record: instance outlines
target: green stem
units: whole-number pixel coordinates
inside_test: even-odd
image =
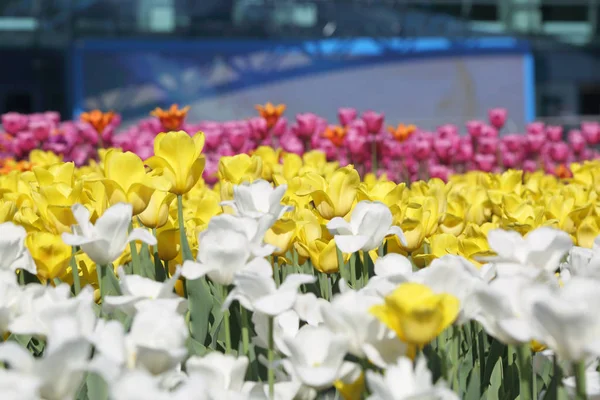
[[[370,255],[368,251],[364,251],[363,253],[362,276],[362,286],[364,287],[368,284],[369,278],[369,274],[370,266],[373,262]]]
[[[106,293],[106,283],[108,266],[106,265],[96,265],[100,294],[101,301],[102,303]]]
[[[519,375],[520,387],[520,391],[519,400],[530,400],[532,397],[532,378],[533,376],[532,371],[531,352],[529,343],[518,346],[517,351],[517,356]]]
[[[177,195],[178,211],[178,223],[180,235],[180,244],[182,251],[183,261],[192,260],[193,258],[189,245],[185,231],[183,216],[183,199],[182,195]]]
[[[281,281],[280,268],[277,256],[272,256],[273,270],[273,274],[276,285],[278,288],[281,284]]]
[[[452,388],[455,393],[458,393],[459,387],[459,382],[458,377],[459,373],[461,345],[461,329],[457,326],[453,326],[453,341],[456,349],[455,356],[455,360],[453,360],[453,365]]]
[[[558,399],[558,389],[559,385],[562,380],[562,372],[559,365],[558,358],[556,354],[554,354],[553,357],[553,381],[551,384],[551,388],[552,392],[550,394],[550,398],[554,399]]]
[[[134,240],[129,243],[132,261],[132,268],[133,274],[137,275],[141,275],[141,265],[139,255],[137,252],[136,244]],[[130,234],[133,229],[133,221],[131,221],[129,227],[129,232]]]
[[[341,277],[348,281],[348,277],[346,273],[346,269],[343,254],[340,249],[336,247],[338,266],[339,272]]]
[[[328,274],[319,271],[318,275],[318,279],[320,287],[321,297],[326,300],[329,301],[331,297],[330,294],[331,293],[330,282]]]
[[[166,278],[166,272],[158,253],[158,245],[152,247],[153,256],[154,256],[155,277],[156,281],[160,282],[164,282]],[[157,237],[156,228],[153,228],[152,231],[154,237]]]
[[[273,363],[274,365],[274,318],[269,315],[268,322],[268,381],[269,395],[269,399],[273,400],[275,398],[274,393],[275,373]]]
[[[247,357],[249,353],[249,329],[248,325],[250,321],[247,311],[244,307],[240,305],[241,324],[242,330],[242,354]]]
[[[586,376],[586,366],[585,361],[580,361],[573,366],[575,371],[576,391],[575,400],[583,400],[587,399]]]
[[[70,261],[71,269],[72,267],[73,286],[74,294],[76,297],[79,293],[81,289],[81,285],[78,268],[76,261],[75,255],[76,253],[76,248],[72,246],[72,256]]]
[[[358,255],[357,254],[359,253],[356,253],[351,256],[350,263],[350,279],[351,285],[354,290],[358,290],[357,286],[356,267],[356,259]]]
[[[438,345],[437,349],[440,354],[442,360],[441,363],[441,371],[442,377],[446,382],[448,378],[448,372],[447,353],[446,348],[447,334],[447,330],[441,332],[437,338]]]
[[[485,353],[485,339],[486,341],[485,333],[481,328],[477,334],[478,336],[478,356],[479,360],[480,382],[480,388],[482,392],[484,391],[485,367],[485,360],[486,362]],[[478,325],[473,325],[476,326]]]
[[[225,332],[225,354],[231,354],[231,340],[230,317],[230,310],[226,308],[223,312],[223,320]],[[222,284],[221,288],[222,298],[222,302],[224,302],[228,294],[228,290],[226,286]]]

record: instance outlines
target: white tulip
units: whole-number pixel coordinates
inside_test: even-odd
[[[593,370],[586,370],[585,374],[586,390],[586,398],[589,400],[600,400],[600,372]],[[576,381],[574,376],[569,376],[571,377],[564,378],[562,382],[570,398],[576,398]]]
[[[223,285],[229,285],[233,283],[233,278],[236,273],[245,269],[265,269],[264,260],[251,258],[257,253],[261,253],[262,246],[252,242],[251,233],[247,229],[254,230],[257,224],[253,219],[248,221],[229,215],[219,215],[211,219],[206,230],[200,233],[198,239],[199,247],[196,261],[185,260],[182,270],[182,275],[187,279],[194,280],[207,275],[213,282]],[[270,247],[268,253],[272,253],[272,247]],[[269,264],[268,269],[273,271]]]
[[[524,237],[514,231],[507,231],[500,229],[495,229],[488,232],[488,242],[491,249],[496,252],[497,256],[484,258],[483,260],[496,264],[498,276],[508,276],[518,274],[525,275],[530,278],[536,278],[549,279],[559,267],[560,261],[563,257],[572,247],[573,243],[570,237],[566,232],[548,227],[541,227],[530,232]]]
[[[367,399],[370,400],[404,400],[423,399],[458,400],[458,396],[446,387],[444,383],[440,381],[435,385],[432,382],[432,376],[430,371],[428,370],[426,361],[424,357],[419,357],[416,361],[414,369],[412,360],[405,358],[400,359],[397,364],[388,367],[383,376],[372,371],[367,371],[366,377],[371,394]]]
[[[34,358],[30,352],[14,342],[5,342],[0,345],[0,361],[8,363],[13,371],[39,379],[41,383],[39,391],[43,400],[61,400],[74,398],[85,375],[84,371],[87,365],[91,350],[91,346],[87,340],[81,338],[73,341],[65,342],[59,347],[50,352],[45,352],[42,358]]]
[[[70,288],[64,284],[54,288],[37,285],[28,285],[22,296],[20,315],[15,318],[9,325],[9,329],[12,333],[26,335],[36,335],[46,337],[48,342],[46,349],[50,351],[57,347],[62,346],[64,342],[74,340],[78,338],[89,338],[93,332],[97,318],[93,308],[93,288],[85,287],[76,298],[68,298]]]
[[[10,222],[0,223],[0,270],[6,270],[10,271],[23,270],[27,271],[35,275],[37,272],[36,265],[24,243],[27,233],[23,227]]]
[[[446,255],[432,261],[432,263],[426,268],[421,269],[411,276],[410,280],[416,282],[423,284],[431,288],[434,292],[441,293],[449,293],[460,300],[461,309],[456,323],[461,324],[474,317],[473,302],[472,295],[476,288],[484,288],[491,280],[494,275],[495,268],[493,264],[486,264],[481,269],[477,269],[472,263],[460,256]]]
[[[116,382],[110,385],[111,399],[118,400],[169,400],[173,398],[172,394],[161,388],[158,379],[147,372],[143,370],[132,370],[127,372]]]
[[[327,224],[327,228],[334,237],[336,244],[341,251],[345,253],[353,253],[359,250],[368,251],[375,249],[381,246],[386,236],[391,235],[396,235],[402,244],[406,245],[406,239],[401,229],[397,226],[392,226],[393,221],[393,217],[390,210],[383,202],[360,201],[355,207],[352,212],[350,222],[340,217],[335,217]]]
[[[570,250],[565,262],[560,264],[560,272],[561,278],[564,282],[574,276],[582,276],[600,280],[600,250],[596,249],[591,249],[575,246]]]
[[[596,280],[579,277],[573,277],[559,290],[550,291],[535,298],[532,305],[531,318],[540,342],[545,344],[558,355],[560,359],[575,362],[581,361],[593,356],[600,357],[600,321],[597,314],[597,304],[600,304],[600,284]]]
[[[369,281],[365,287],[360,290],[362,294],[384,297],[390,293],[402,283],[407,282],[413,274],[413,266],[410,260],[406,257],[402,255],[394,253],[389,253],[384,256],[377,259],[374,265],[374,271],[375,275]]]
[[[16,317],[20,307],[22,292],[21,287],[17,285],[15,273],[11,272],[4,273],[0,272],[0,334],[1,334],[7,331],[9,326]]]
[[[372,296],[368,296],[356,291],[350,290],[341,294],[335,295],[331,303],[324,303],[321,307],[321,312],[323,316],[323,325],[333,333],[345,336],[348,342],[348,352],[353,355],[359,358],[364,358],[366,355],[365,346],[370,343],[369,350],[373,353],[377,348],[374,344],[388,336],[389,331],[369,310],[372,306],[383,303],[381,298]],[[405,355],[406,351],[406,346],[396,338],[397,347],[395,353],[397,357]],[[393,349],[388,347],[388,351]],[[376,358],[381,359],[381,355]]]
[[[297,395],[301,388],[301,383],[294,381],[279,381],[274,384],[274,400],[292,400],[297,399]],[[268,383],[256,382],[246,382],[243,388],[243,392],[248,394],[250,400],[272,400],[269,396],[269,387]]]
[[[497,278],[488,285],[476,288],[472,294],[470,316],[481,324],[487,333],[505,344],[522,344],[538,338],[538,334],[532,322],[533,305],[536,298],[543,297],[552,290],[551,286],[534,282],[522,275],[515,275],[511,277]]]
[[[105,266],[115,261],[123,252],[129,242],[138,240],[151,245],[156,245],[156,239],[148,230],[139,228],[133,229],[128,235],[128,230],[132,217],[132,204],[119,203],[109,208],[97,220],[95,224],[90,223],[90,213],[82,204],[76,204],[72,206],[72,212],[78,224],[73,226],[73,234],[63,233],[62,238],[65,243],[72,246],[78,246],[98,265]]]
[[[180,313],[184,313],[187,309],[187,300],[182,298],[173,292],[173,288],[175,283],[181,274],[180,268],[177,269],[173,276],[164,282],[159,282],[137,275],[126,275],[123,268],[119,266],[118,273],[120,281],[121,296],[106,296],[103,301],[103,309],[110,310],[118,309],[129,315],[134,315],[136,310],[135,305],[140,302],[145,301],[150,301],[158,299],[170,300],[177,304],[174,305]]]
[[[298,296],[298,290],[301,285],[315,283],[316,277],[312,275],[302,274],[292,274],[287,276],[282,284],[277,288],[271,275],[261,274],[250,271],[243,271],[236,274],[233,280],[235,287],[228,295],[223,304],[222,308],[227,309],[234,300],[238,300],[243,307],[251,311],[256,311],[271,316],[275,316],[291,309],[294,305]]]
[[[318,298],[312,291],[304,294],[298,294],[294,307],[294,309],[302,321],[306,321],[310,325],[317,326],[323,322],[323,318],[320,310],[320,306],[329,302],[322,298]]]
[[[290,352],[290,356],[283,363],[285,369],[296,377],[305,385],[318,390],[329,388],[338,377],[343,361],[348,349],[348,341],[345,336],[332,333],[328,328],[305,325],[299,331],[294,338],[283,338]]]
[[[138,305],[138,310],[135,316],[129,333],[125,338],[125,346],[128,356],[128,364],[130,368],[139,366],[156,375],[170,370],[180,363],[187,355],[186,341],[189,333],[184,317],[177,313],[171,303],[162,303],[158,300],[150,303],[142,303]]]
[[[245,376],[249,361],[247,357],[236,357],[218,352],[211,352],[203,357],[193,356],[188,359],[185,364],[186,370],[191,379],[200,379],[206,383],[210,398],[219,399],[226,399],[235,394],[241,394],[243,388]]]
[[[275,348],[281,353],[289,357],[290,353],[284,340],[285,337],[292,338],[297,334],[300,326],[300,319],[297,313],[293,310],[289,310],[274,317],[273,332],[273,336]],[[252,338],[253,343],[257,346],[266,349],[268,348],[268,330],[269,316],[255,311],[252,316],[252,322],[257,336]]]
[[[233,191],[234,199],[230,201],[222,201],[221,205],[232,207],[238,215],[255,219],[263,217],[266,213],[273,216],[277,219],[281,218],[285,213],[293,210],[293,206],[285,206],[281,204],[282,197],[284,196],[287,189],[287,185],[281,185],[275,188],[267,181],[260,179],[251,183],[247,182],[234,186]]]
[[[0,392],[3,400],[41,400],[39,390],[42,384],[41,379],[37,376],[16,372],[12,370],[0,369]]]

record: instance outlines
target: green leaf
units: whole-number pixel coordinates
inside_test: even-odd
[[[87,388],[88,400],[108,400],[109,391],[108,386],[102,377],[97,374],[93,373],[89,373],[86,380]]]
[[[139,258],[141,269],[141,275],[145,277],[152,278],[150,279],[156,280],[155,268],[154,263],[150,255],[150,251],[149,247],[146,243],[142,243],[141,249],[139,254]]]
[[[497,362],[503,355],[506,348],[504,344],[497,340],[493,339],[485,364],[485,372],[483,382],[484,387],[487,387],[490,383],[491,376],[493,372],[497,366]]]
[[[186,280],[186,284],[188,299],[188,305],[190,313],[190,331],[193,338],[200,343],[206,343],[206,341],[209,329],[209,317],[213,308],[213,302],[214,300],[209,288],[208,283],[204,277],[196,280]]]
[[[487,391],[486,396],[487,400],[499,400],[501,397],[501,390],[503,378],[503,365],[502,358],[499,358],[496,363],[495,367],[494,367],[489,380],[490,385]]]
[[[479,370],[478,366],[474,366],[474,368],[472,369],[464,399],[470,400],[481,399],[480,383],[480,379]]]
[[[203,356],[209,352],[210,350],[203,344],[197,341],[191,337],[189,337],[187,341],[187,347],[190,354],[190,355]]]

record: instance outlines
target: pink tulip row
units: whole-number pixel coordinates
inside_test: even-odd
[[[338,114],[338,124],[334,125],[313,113],[297,114],[293,123],[280,115],[269,121],[262,117],[223,122],[205,121],[194,124],[184,122],[180,129],[193,133],[201,129],[206,135],[205,153],[207,158],[205,178],[208,182],[215,182],[219,157],[251,152],[260,146],[267,145],[300,155],[314,149],[323,151],[329,160],[337,160],[342,164],[353,163],[363,174],[375,170],[397,181],[410,181],[435,177],[445,180],[452,174],[475,170],[497,172],[512,168],[533,171],[539,169],[564,177],[569,175],[567,165],[572,162],[600,158],[600,153],[594,149],[600,142],[600,123],[586,122],[566,135],[561,126],[548,126],[538,122],[528,124],[522,133],[502,132],[507,116],[506,110],[498,108],[489,111],[487,121],[467,121],[465,135],[457,125],[442,125],[432,132],[409,126],[387,127],[383,114],[370,111],[360,114],[353,108],[340,108]],[[24,115],[10,112],[1,117],[5,132],[0,137],[0,149],[3,157],[25,158],[32,149],[40,148],[64,155],[65,160],[81,165],[91,158],[97,158],[98,145],[119,147],[126,151],[134,152],[144,159],[152,155],[154,137],[164,129],[159,119],[149,118],[130,128],[118,130],[120,120],[117,115],[100,135],[87,122],[69,121],[61,122],[58,113],[49,112],[41,114]]]

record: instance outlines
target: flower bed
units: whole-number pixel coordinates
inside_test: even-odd
[[[202,178],[208,156],[204,152],[209,136],[176,131],[156,135],[148,158],[118,149],[99,149],[99,160],[78,167],[49,152],[33,149],[23,170],[15,168],[0,176],[0,249],[4,258],[0,272],[0,328],[6,341],[0,345],[0,359],[6,367],[0,371],[0,393],[20,399],[225,399],[313,399],[336,393],[344,399],[465,398],[537,398],[540,392],[554,398],[599,396],[597,301],[600,294],[598,186],[600,162],[571,163],[568,179],[537,172],[511,170],[498,174],[476,171],[450,176],[447,183],[437,178],[405,184],[364,172],[364,179],[354,167],[329,161],[320,150],[297,154],[260,146],[249,154],[221,156],[216,167],[218,180],[209,186]]]
[[[449,176],[475,170],[498,173],[508,169],[520,169],[526,171],[543,170],[547,173],[563,177],[570,176],[569,163],[599,158],[595,147],[600,141],[600,123],[584,122],[579,129],[574,129],[565,134],[561,126],[547,126],[539,122],[528,124],[522,132],[511,132],[506,128],[507,112],[500,108],[489,110],[488,121],[475,120],[466,122],[464,135],[459,126],[450,124],[442,125],[434,132],[428,132],[409,124],[388,125],[382,113],[367,111],[361,114],[351,108],[339,108],[338,121],[328,121],[312,113],[297,114],[293,122],[284,117],[285,106],[268,103],[264,106],[257,106],[259,116],[245,120],[221,122],[207,121],[189,123],[185,120],[189,107],[180,109],[175,105],[166,110],[158,108],[151,113],[152,117],[127,128],[120,128],[120,118],[118,114],[96,110],[81,115],[80,120],[61,122],[58,113],[25,115],[10,113],[1,116],[5,132],[0,135],[0,158],[6,159],[4,170],[15,168],[13,160],[25,160],[31,150],[40,148],[62,155],[65,161],[73,161],[78,165],[87,164],[90,159],[98,159],[97,148],[116,147],[136,153],[143,159],[152,155],[154,138],[162,131],[183,130],[191,134],[202,130],[205,134],[206,140],[204,152],[206,156],[204,179],[211,184],[217,181],[217,169],[220,157],[253,152],[260,146],[269,146],[300,155],[311,150],[319,150],[325,153],[329,161],[337,160],[342,165],[353,164],[361,175],[375,171],[396,182],[409,182],[436,177],[447,181]]]

